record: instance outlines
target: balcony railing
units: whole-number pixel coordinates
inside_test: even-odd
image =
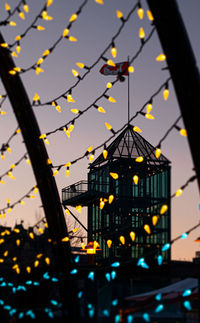
[[[93,195],[102,193],[109,193],[109,184],[107,183],[101,183],[89,182],[85,180],[83,180],[78,182],[66,187],[67,188],[62,189],[62,201],[66,201],[70,199],[81,195],[82,194],[89,194]]]

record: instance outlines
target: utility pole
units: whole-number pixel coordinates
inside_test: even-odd
[[[12,75],[8,72],[15,67],[13,60],[8,49],[0,46],[0,76],[12,106],[15,115],[22,133],[32,166],[41,198],[46,218],[48,224],[49,234],[52,241],[51,243],[55,259],[55,265],[59,274],[61,301],[63,303],[63,307],[67,309],[69,322],[79,322],[78,316],[79,310],[77,307],[74,282],[70,274],[71,262],[70,242],[63,242],[62,239],[68,236],[67,228],[55,180],[53,176],[51,166],[47,163],[48,155],[43,142],[39,137],[41,135],[38,124],[33,111],[27,94],[19,75]],[[0,43],[5,43],[2,35],[0,33]]]
[[[198,179],[198,185],[200,191],[200,152],[199,148],[200,128],[200,78],[194,55],[192,49],[185,27],[176,2],[175,0],[160,1],[156,0],[147,0],[150,9],[154,18],[153,22],[157,30],[161,45],[166,56],[166,60],[173,83],[179,105],[188,136],[188,140],[195,169]]]

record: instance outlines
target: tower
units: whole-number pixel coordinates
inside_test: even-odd
[[[162,251],[161,249],[164,244],[170,241],[170,162],[162,153],[158,159],[155,155],[155,148],[137,132],[134,131],[132,125],[128,125],[110,145],[106,148],[107,152],[107,157],[101,153],[89,166],[88,181],[82,181],[74,184],[62,190],[63,205],[69,205],[73,206],[80,205],[88,207],[88,241],[98,241],[102,250],[101,260],[132,260],[148,256],[152,258]],[[162,254],[165,261],[170,259],[170,250]],[[167,211],[161,214],[160,210],[164,204],[168,207]]]

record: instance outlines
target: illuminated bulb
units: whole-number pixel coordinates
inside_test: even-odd
[[[35,102],[40,101],[40,97],[36,92],[33,98],[34,103]]]
[[[54,17],[48,16],[47,11],[44,10],[42,13],[42,19],[47,20],[52,20],[53,18]]]
[[[39,58],[36,64],[39,65],[43,63],[44,59],[43,58]]]
[[[137,162],[143,162],[144,158],[141,156],[138,157],[134,160]]]
[[[38,267],[39,263],[39,260],[35,260],[34,265],[35,268]]]
[[[48,56],[50,53],[50,49],[49,51],[48,49],[44,51],[42,55],[44,57]]]
[[[39,191],[38,190],[37,186],[34,186],[34,192],[35,194]]]
[[[74,14],[70,17],[69,22],[73,22],[77,19],[78,15],[76,14]]]
[[[42,235],[44,232],[44,230],[43,229],[39,227],[38,230]]]
[[[108,152],[104,147],[103,154],[104,159],[106,159],[108,155]]]
[[[116,58],[117,54],[117,50],[115,46],[114,45],[113,43],[111,50],[111,54],[113,58]]]
[[[181,188],[177,190],[175,194],[176,197],[180,196],[183,192],[183,190]]]
[[[105,204],[106,203],[102,200],[101,199],[100,204],[99,206],[101,210],[104,208]]]
[[[33,232],[29,232],[29,237],[32,239],[34,239],[34,233]]]
[[[106,113],[106,110],[102,107],[98,107],[97,110],[101,113]]]
[[[75,208],[78,213],[81,213],[82,209],[82,207],[83,206],[79,205],[75,207]]]
[[[69,167],[67,167],[66,172],[66,177],[68,177],[70,172]]]
[[[72,69],[72,74],[76,77],[80,76],[79,75],[79,73],[74,69]]]
[[[139,30],[139,38],[143,40],[145,37],[145,33],[143,28],[141,27]]]
[[[139,7],[137,13],[138,13],[138,17],[142,20],[144,15],[144,11],[143,8]]]
[[[91,163],[94,158],[94,154],[92,154],[89,156],[89,160]]]
[[[131,73],[135,72],[134,71],[134,67],[133,66],[129,66],[128,68],[128,72]]]
[[[75,228],[71,231],[74,233],[78,231],[80,229],[76,228]]]
[[[111,248],[112,242],[113,241],[109,239],[108,241],[107,239],[107,244],[108,248]]]
[[[1,45],[0,43],[1,47],[6,48],[8,47],[8,44],[6,43],[1,43]]]
[[[78,39],[73,36],[70,36],[68,37],[69,41],[74,42],[78,41],[76,40]]]
[[[92,145],[88,147],[87,151],[90,153],[92,151],[93,147],[93,145]]]
[[[152,222],[153,226],[157,226],[156,225],[158,221],[158,216],[154,215],[152,218]]]
[[[120,236],[120,241],[124,246],[125,242],[125,237],[124,236]]]
[[[154,19],[154,18],[150,10],[147,10],[147,16],[150,21],[153,21]]]
[[[110,82],[108,82],[106,86],[108,87],[106,88],[111,88],[112,87],[112,83]]]
[[[146,113],[145,116],[148,120],[149,119],[153,120],[154,118],[154,116],[148,113]]]
[[[168,209],[168,206],[165,204],[164,206],[163,204],[160,210],[160,213],[161,215],[165,213]]]
[[[10,11],[11,8],[9,4],[7,3],[5,3],[5,9],[6,11]]]
[[[64,29],[62,36],[65,37],[68,35],[69,31],[69,29],[65,28],[67,29]]]
[[[50,259],[51,258],[47,257],[45,259],[46,264],[49,265],[50,265]]]
[[[25,203],[22,199],[19,203],[22,205],[26,204]]]
[[[165,61],[166,59],[166,55],[165,54],[161,54],[156,57],[156,61]]]
[[[168,99],[169,95],[169,89],[166,87],[163,92],[163,97],[165,101]]]
[[[83,242],[81,242],[81,246],[84,251],[85,249],[85,243]]]
[[[83,69],[85,66],[85,64],[80,62],[77,62],[76,64],[79,68]]]
[[[147,224],[144,225],[144,230],[149,234],[151,234],[151,230],[149,225]]]
[[[123,17],[123,13],[121,11],[117,10],[116,13],[118,19],[122,19]]]
[[[111,130],[112,128],[112,126],[106,122],[105,121],[105,125],[108,130]]]
[[[133,127],[133,131],[141,133],[142,131],[139,127],[135,126]]]
[[[11,71],[10,69],[9,74],[13,75],[16,75],[16,71],[12,70]]]
[[[57,169],[53,172],[53,176],[55,176],[59,173],[58,169]]]
[[[27,273],[30,274],[31,272],[31,268],[32,267],[28,266],[26,268]]]
[[[51,4],[52,6],[53,0],[47,0],[46,3],[46,7],[49,7]]]
[[[95,0],[96,3],[103,5],[104,4],[103,0]]]
[[[25,16],[23,12],[22,11],[18,11],[20,12],[18,13],[20,18],[24,20],[25,20]]]
[[[10,170],[8,173],[8,175],[11,179],[15,179],[15,178]]]
[[[8,255],[8,250],[6,250],[3,254],[4,257],[7,257]]]
[[[9,145],[7,148],[7,150],[10,154],[11,153],[11,149]]]
[[[67,97],[67,101],[70,102],[75,102],[75,100],[73,99],[71,94],[68,94]]]
[[[117,173],[111,172],[109,173],[112,178],[116,180],[117,178],[118,180],[119,175]]]
[[[187,136],[187,132],[186,129],[180,129],[179,132],[181,135],[186,137]]]
[[[159,147],[157,147],[155,151],[155,154],[156,158],[159,158],[161,154],[161,148]]]
[[[148,114],[151,112],[152,108],[152,102],[149,102],[146,107],[146,110]]]
[[[14,21],[10,21],[9,24],[11,26],[16,26],[16,23]]]
[[[134,241],[135,239],[135,232],[131,231],[130,234],[131,240]]]
[[[21,46],[19,45],[17,45],[16,48],[17,53],[19,54],[21,51]]]
[[[20,244],[20,239],[17,239],[16,241],[16,245],[19,246]]]
[[[114,195],[109,195],[108,201],[110,205],[112,203],[114,199]]]
[[[65,209],[66,214],[69,215],[70,215],[70,213],[68,209]]]
[[[108,65],[111,66],[115,67],[117,65],[110,59],[108,59],[107,62]]]
[[[13,51],[11,54],[13,57],[18,57],[18,55]]]
[[[133,178],[133,180],[136,186],[138,184],[139,178],[137,175],[134,175]]]
[[[26,4],[25,3],[23,7],[25,12],[28,13],[29,11],[29,6]]]
[[[26,162],[29,166],[31,164],[30,159],[27,157],[25,157]]]

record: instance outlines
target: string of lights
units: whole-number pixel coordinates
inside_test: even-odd
[[[5,5],[5,9],[8,15],[6,19],[2,21],[0,21],[0,26],[5,26],[9,24],[11,26],[16,26],[16,23],[13,21],[9,21],[9,20],[17,11],[19,14],[19,16],[23,17],[23,13],[20,9],[20,8],[23,3],[23,8],[26,13],[30,12],[29,11],[29,7],[26,2],[25,0],[20,0],[17,6],[16,6],[12,11],[10,6],[7,2]]]
[[[35,195],[38,191],[37,185],[34,185],[29,191],[18,200],[11,204],[10,201],[10,199],[8,199],[6,207],[0,209],[0,218],[5,218],[6,216],[6,210],[8,214],[9,213],[12,211],[15,206],[19,204],[24,205],[25,203],[24,199],[31,198],[29,199],[34,199],[35,197],[36,196],[30,193],[33,193],[33,191]]]
[[[105,113],[105,110],[101,107],[98,106],[97,103],[100,99],[105,98],[109,101],[113,103],[117,101],[112,97],[107,95],[108,90],[116,84],[120,79],[118,77],[116,80],[107,84],[107,87],[100,96],[95,99],[92,103],[83,110],[74,109],[70,110],[77,116],[63,125],[53,130],[41,135],[40,138],[45,140],[44,141],[48,144],[47,136],[48,136],[55,133],[59,131],[63,131],[68,135],[66,136],[70,137],[70,132],[73,130],[75,122],[81,116],[85,113],[92,108],[98,109],[97,110],[102,113]],[[146,43],[150,40],[155,30],[155,28],[153,28],[149,35],[144,41],[137,52],[132,58],[130,62],[133,63],[134,60],[138,57],[139,53],[141,53],[142,49]],[[38,104],[36,103],[40,101],[40,97],[37,95],[35,95],[33,101],[33,105]],[[55,100],[50,104],[54,106],[55,106],[58,111],[60,111],[60,107]],[[68,128],[69,124],[71,126]]]
[[[3,177],[8,176],[12,179],[16,179],[15,178],[13,175],[13,169],[15,169],[21,162],[25,160],[28,165],[30,165],[30,160],[27,155],[27,153],[25,153],[18,161],[12,164],[8,170],[1,175],[0,176],[0,182],[1,184],[5,184],[5,183],[2,179]]]
[[[109,43],[99,56],[94,62],[91,66],[86,66],[85,64],[81,63],[77,63],[77,66],[82,69],[85,69],[86,71],[81,77],[77,74],[77,81],[67,90],[52,100],[44,103],[37,101],[37,106],[41,106],[52,105],[52,102],[58,101],[59,99],[63,98],[68,100],[68,102],[74,102],[71,95],[72,94],[72,90],[82,81],[99,62],[101,59],[105,60],[104,56],[109,49],[111,48],[111,53],[114,58],[115,58],[117,54],[117,50],[115,46],[115,42],[117,38],[121,33],[125,25],[129,20],[131,16],[135,11],[138,7],[138,2],[137,4],[133,6],[133,7],[128,14],[126,18],[121,19],[121,25]],[[35,102],[33,102],[33,105],[35,105]]]
[[[77,41],[77,39],[69,34],[69,32],[74,22],[76,21],[82,10],[86,5],[88,1],[89,0],[84,0],[83,2],[75,13],[70,17],[68,26],[64,29],[63,33],[55,42],[51,47],[43,52],[42,57],[41,57],[33,64],[29,67],[25,69],[26,68],[15,67],[12,71],[11,69],[10,74],[14,75],[18,72],[20,74],[24,73],[30,70],[35,70],[36,74],[38,75],[39,73],[44,71],[41,67],[41,65],[44,61],[49,55],[51,53],[52,53],[57,46],[64,38],[69,40],[69,41],[73,42]],[[15,43],[8,45],[0,44],[9,49],[10,49],[14,46],[17,45],[16,49],[17,53],[15,52],[10,53],[16,57],[16,56],[20,51],[20,43],[21,39],[25,37],[30,30],[35,29],[39,30],[43,30],[46,29],[42,26],[36,24],[38,20],[38,19],[51,20],[52,20],[52,17],[47,15],[47,7],[48,7],[52,4],[52,0],[47,0],[45,5],[40,12],[35,18],[31,25],[30,25],[22,35],[18,35],[15,39]]]
[[[2,94],[4,95],[0,95],[0,99],[2,99],[0,103],[0,113],[1,115],[5,115],[6,113],[6,112],[2,110],[3,103],[5,102],[7,98],[7,94]]]
[[[7,141],[1,145],[0,151],[1,155],[1,159],[4,159],[5,157],[5,152],[7,152],[11,153],[10,143],[15,136],[21,132],[20,128],[18,126],[15,131],[11,134]]]

